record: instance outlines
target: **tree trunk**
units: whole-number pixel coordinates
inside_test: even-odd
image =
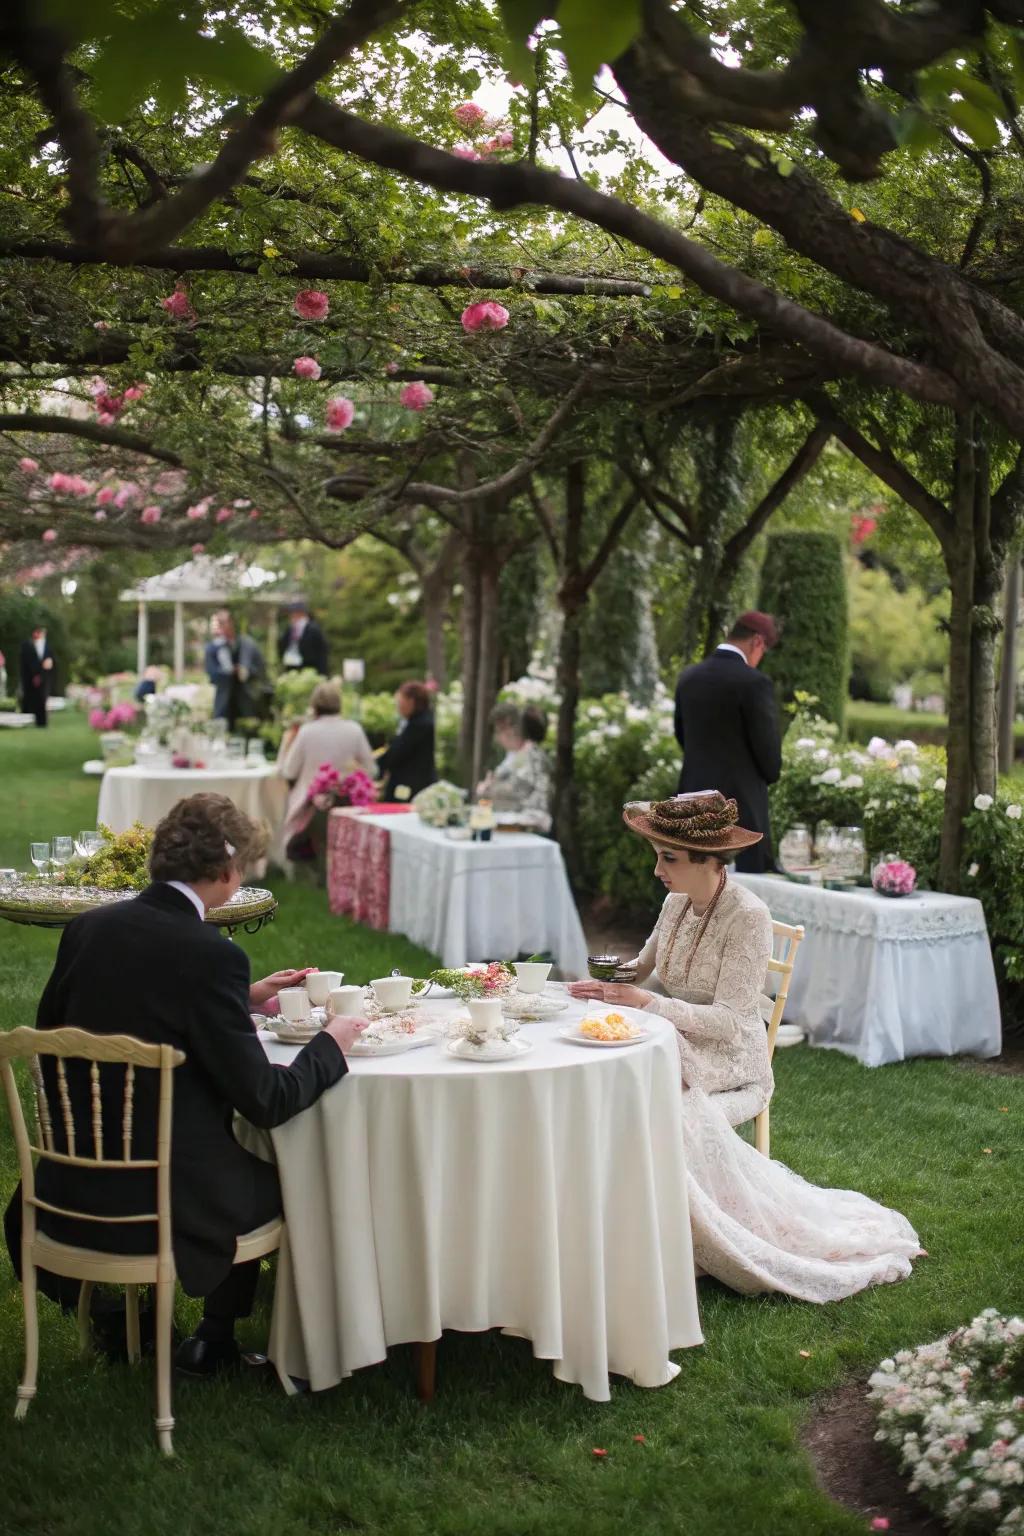
[[[483,776],[484,766],[490,745],[491,715],[497,695],[498,675],[498,597],[501,560],[496,546],[478,546],[475,552],[479,581],[478,656],[476,684],[476,701],[470,786],[472,791]]]
[[[463,551],[462,568],[462,609],[461,613],[462,659],[461,673],[463,706],[459,738],[458,757],[460,774],[464,783],[473,785],[472,770],[475,732],[479,654],[480,608],[480,582],[474,547],[468,541]]]
[[[557,725],[553,806],[553,830],[562,850],[571,882],[576,885],[579,873],[577,825],[578,801],[574,770],[575,727],[580,695],[580,676],[582,605],[564,608],[557,662],[557,687],[560,697]]]
[[[1016,712],[1017,678],[1017,638],[1018,616],[1021,597],[1021,560],[1015,556],[1011,559],[1006,576],[1004,595],[1003,639],[999,683],[999,721],[998,766],[1000,773],[1010,773],[1014,762],[1014,727]]]
[[[972,746],[974,711],[972,698],[975,670],[972,639],[975,578],[975,502],[978,476],[973,439],[973,416],[958,419],[956,481],[951,505],[955,524],[944,551],[951,590],[947,767],[940,854],[940,884],[945,891],[958,892],[960,883],[964,819],[969,811],[974,790],[974,754]]]

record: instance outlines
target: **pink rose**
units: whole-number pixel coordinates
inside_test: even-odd
[[[325,410],[325,418],[328,429],[334,431],[346,430],[352,423],[354,416],[354,404],[350,399],[343,397],[337,397],[328,401]]]
[[[149,505],[142,509],[139,520],[142,524],[149,525],[154,525],[160,522],[162,515],[162,509],[156,505]]]
[[[92,494],[94,486],[82,477],[76,475],[68,478],[68,489],[70,493],[77,497],[84,497]]]
[[[137,384],[131,386],[125,390],[123,397],[125,401],[134,401],[143,397],[147,390],[147,386],[143,384]]]
[[[219,524],[224,524],[231,520],[233,516],[233,512],[231,508],[223,506],[216,512],[215,521]]]
[[[317,321],[325,319],[329,311],[329,300],[327,294],[317,290],[309,289],[297,292],[294,299],[293,308],[296,315],[306,320]]]
[[[186,518],[189,520],[195,520],[203,518],[207,515],[208,508],[202,504],[196,504],[188,507],[186,511]]]
[[[57,534],[56,530],[52,528],[47,528],[42,534],[42,543],[51,544],[55,542],[57,538]]]
[[[432,390],[422,381],[413,381],[402,387],[399,398],[402,405],[411,410],[420,411],[424,409],[432,403],[434,398]]]
[[[461,126],[468,129],[478,126],[484,122],[486,115],[484,109],[474,102],[468,100],[453,109],[453,115]]]
[[[458,158],[469,161],[477,161],[481,158],[475,149],[468,145],[460,144],[453,147],[452,154]]]
[[[196,318],[196,312],[193,307],[186,292],[179,285],[172,294],[160,300],[161,307],[175,319],[186,320],[192,320]]]
[[[102,506],[110,504],[115,499],[115,492],[113,488],[109,486],[104,486],[97,492],[96,499],[97,505]]]
[[[469,333],[485,330],[500,330],[507,326],[509,319],[509,313],[505,307],[494,301],[482,301],[470,305],[462,312],[461,322],[465,331]]]
[[[293,369],[296,376],[301,379],[318,380],[322,372],[321,367],[315,358],[308,356],[300,356],[294,360]]]
[[[18,468],[24,473],[29,474],[38,471],[39,467],[38,462],[29,457],[23,457],[18,460]]]

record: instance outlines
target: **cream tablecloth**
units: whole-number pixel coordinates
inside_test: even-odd
[[[669,1352],[702,1342],[697,1306],[680,1117],[680,1077],[674,1031],[667,1021],[641,1016],[652,1036],[628,1049],[590,1048],[561,1042],[556,1031],[584,1011],[575,1001],[557,1022],[522,1026],[535,1048],[519,1060],[495,1064],[458,1061],[439,1044],[384,1059],[352,1058],[348,1076],[307,1111],[271,1133],[281,1179],[288,1238],[279,1258],[269,1349],[283,1383],[304,1377],[316,1391],[332,1387],[358,1369],[382,1360],[391,1345],[437,1339],[445,1328],[469,1332],[498,1328],[531,1341],[535,1357],[551,1360],[557,1379],[579,1384],[590,1399],[609,1400],[611,1373],[651,1388],[668,1384],[679,1371]],[[290,1061],[295,1049],[268,1043],[270,1060]],[[239,1138],[257,1149],[265,1137],[242,1124]]]
[[[257,767],[229,770],[201,769],[156,769],[133,766],[109,768],[104,775],[100,788],[97,821],[118,834],[137,821],[151,828],[182,798],[197,793],[214,793],[226,796],[247,814],[276,828],[284,816],[288,789],[272,763]]]
[[[785,1019],[805,1029],[812,1044],[840,1049],[872,1067],[916,1056],[968,1054],[991,1058],[1001,1049],[1001,1018],[992,957],[983,910],[978,900],[927,891],[895,900],[864,890],[841,892],[799,884],[770,875],[733,875],[766,903],[775,919],[807,929],[792,977]]]

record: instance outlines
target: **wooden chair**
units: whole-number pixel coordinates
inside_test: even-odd
[[[134,1364],[141,1356],[137,1287],[146,1284],[156,1287],[156,1430],[161,1451],[173,1456],[171,1396],[172,1315],[176,1274],[172,1244],[170,1192],[170,1163],[174,1070],[186,1060],[185,1054],[167,1045],[146,1044],[127,1035],[96,1035],[71,1027],[44,1032],[21,1026],[0,1037],[0,1069],[13,1130],[22,1184],[22,1286],[25,1327],[25,1370],[17,1395],[15,1419],[24,1419],[37,1388],[38,1360],[37,1268],[81,1281],[78,1316],[80,1342],[88,1348],[90,1300],[96,1282],[126,1286],[126,1334],[129,1360]],[[118,1171],[154,1170],[156,1181],[156,1211],[126,1216],[102,1216],[49,1204],[36,1194],[35,1170],[38,1159],[76,1168],[104,1169],[115,1179]],[[37,1230],[36,1210],[105,1225],[152,1223],[156,1226],[155,1252],[136,1256],[109,1253],[54,1240]],[[132,1155],[135,1068],[159,1071],[156,1157],[142,1158]],[[121,1108],[120,1159],[105,1157],[99,1063],[117,1063],[126,1066]],[[278,1218],[237,1239],[235,1263],[263,1257],[278,1248],[284,1224]],[[89,1061],[89,1126],[75,1125],[65,1066],[68,1059]],[[50,1110],[38,1057],[56,1057],[57,1089],[68,1151],[56,1151]],[[36,1141],[29,1136],[14,1071],[15,1061],[28,1061],[35,1089]]]
[[[782,1019],[797,951],[806,933],[802,926],[792,926],[773,920],[773,952],[767,967],[769,976],[777,975],[780,979],[773,999],[767,999],[771,1004],[766,1020],[769,1063],[773,1058],[779,1027]],[[755,1118],[755,1148],[764,1155],[769,1157],[769,1106],[766,1105]]]

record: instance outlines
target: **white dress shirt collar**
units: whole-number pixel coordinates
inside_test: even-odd
[[[193,887],[183,882],[172,880],[163,883],[185,895],[195,908],[201,920],[205,920],[205,909],[202,901]]]
[[[748,659],[743,651],[739,647],[727,642],[718,645],[716,649],[719,652],[731,652],[736,654],[741,657],[745,664],[749,665]]]

